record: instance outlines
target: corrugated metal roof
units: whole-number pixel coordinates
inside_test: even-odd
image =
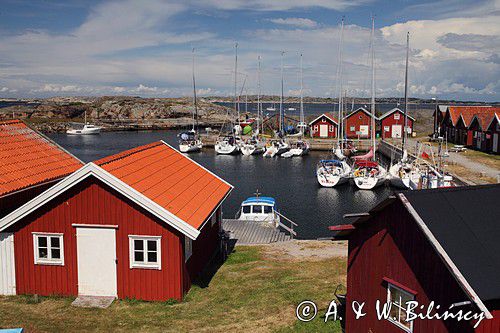
[[[19,120],[0,121],[0,196],[4,195],[29,187],[64,177],[81,167],[82,162],[42,135],[29,127],[23,122]]]
[[[163,142],[160,141],[132,149],[94,162],[102,168],[128,185],[192,226],[198,230],[231,190],[232,186],[206,169]]]

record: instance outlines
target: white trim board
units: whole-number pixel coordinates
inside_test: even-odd
[[[385,118],[395,112],[399,111],[403,116],[404,118],[404,113],[401,109],[397,108],[393,108],[385,113],[379,117],[378,116],[378,120],[381,120]],[[414,121],[415,121],[415,118],[407,114],[407,117]]]
[[[0,220],[0,232],[22,219],[32,212],[39,208],[77,184],[91,176],[97,177],[96,178],[117,191],[167,224],[194,240],[199,236],[200,231],[196,229],[187,223],[153,201],[108,172],[93,163],[89,163],[84,166],[63,180],[9,214]]]
[[[323,117],[323,116],[327,118],[337,125],[338,127],[338,125],[337,121],[329,116],[327,115],[329,114],[324,113],[322,114],[310,122],[309,121],[309,126],[313,125],[313,123],[317,121]]]
[[[405,207],[410,213],[417,223],[420,228],[428,239],[433,247],[436,251],[464,291],[478,307],[482,311],[484,312],[487,319],[493,319],[492,315],[475,291],[462,274],[436,238],[432,233],[423,220],[418,214],[409,201],[401,192],[398,196]]]

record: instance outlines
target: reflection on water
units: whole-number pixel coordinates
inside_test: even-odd
[[[233,218],[237,211],[241,202],[246,198],[253,195],[257,189],[264,195],[275,197],[280,211],[300,225],[296,228],[300,238],[314,238],[331,236],[327,226],[350,222],[343,220],[342,216],[347,213],[364,212],[388,196],[390,188],[381,187],[373,191],[360,191],[350,184],[344,184],[337,188],[321,188],[317,183],[315,173],[316,164],[321,159],[329,156],[326,152],[313,152],[302,158],[264,158],[260,156],[236,156],[216,155],[213,149],[205,149],[201,152],[189,156],[236,187],[223,208],[225,218]],[[176,131],[142,131],[140,132],[127,132],[105,133],[95,136],[69,136],[65,134],[53,134],[49,136],[86,163],[130,148],[160,140],[164,140],[173,146],[177,147]]]

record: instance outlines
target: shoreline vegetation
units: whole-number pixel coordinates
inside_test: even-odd
[[[46,297],[20,296],[0,297],[0,327],[24,327],[27,332],[121,331],[174,332],[186,332],[190,331],[209,332],[235,331],[248,332],[341,332],[340,323],[332,321],[325,323],[323,316],[318,315],[312,322],[299,322],[295,316],[295,307],[305,299],[313,300],[318,306],[318,314],[324,313],[332,300],[337,285],[346,285],[346,267],[347,243],[327,241],[295,241],[261,246],[236,246],[224,264],[218,268],[214,275],[207,274],[194,285],[186,296],[184,301],[148,302],[133,300],[116,300],[108,309],[89,309],[70,306],[74,297]]]

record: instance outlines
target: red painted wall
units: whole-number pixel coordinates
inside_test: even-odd
[[[315,138],[320,138],[320,125],[328,125],[328,138],[335,138],[337,133],[337,125],[329,119],[323,116],[315,122],[311,124],[310,128],[311,130],[311,136]]]
[[[404,331],[387,320],[377,320],[375,305],[376,299],[384,302],[387,298],[387,284],[382,280],[385,276],[417,292],[416,299],[420,304],[429,304],[432,299],[443,307],[448,308],[450,304],[467,300],[468,298],[432,248],[430,243],[420,230],[409,214],[400,202],[395,202],[380,212],[361,229],[355,230],[349,239],[349,250],[347,288],[347,300],[349,305],[353,301],[366,302],[365,308],[366,316],[355,321],[352,310],[346,312],[346,333],[369,332],[400,333]],[[464,322],[433,320],[417,320],[414,324],[413,333],[474,332],[471,324]],[[498,326],[499,317],[492,321],[483,321],[480,327],[486,327],[496,321]],[[487,330],[478,332],[491,332]]]
[[[371,127],[370,129],[371,121],[371,116],[370,116],[361,110],[357,111],[345,120],[345,127],[346,125],[345,131],[347,138],[358,138],[357,132],[360,130],[360,125],[369,125],[368,135],[364,136],[361,136],[361,138],[366,138],[371,136]],[[351,129],[352,126],[355,129]]]
[[[401,128],[401,134],[402,136],[404,132],[403,129],[405,120],[404,119],[404,114],[401,112],[394,112],[381,120],[381,135],[383,139],[388,138],[392,138],[392,126],[395,125],[399,125]],[[407,120],[407,126],[411,129],[411,133],[413,133],[413,121],[410,117]],[[399,113],[399,119],[395,119],[394,115]],[[385,126],[389,126],[389,131],[385,131]]]
[[[60,295],[78,295],[78,282],[76,248],[76,228],[72,227],[72,223],[118,225],[116,232],[117,254],[117,285],[119,298],[133,298],[147,300],[166,300],[172,298],[181,300],[184,292],[183,288],[184,270],[183,235],[174,229],[159,222],[152,216],[113,190],[91,178],[76,186],[15,225],[15,237],[16,281],[18,294]],[[140,235],[161,236],[162,270],[129,268],[129,235]],[[64,233],[64,248],[65,266],[34,265],[33,232],[51,232]]]

